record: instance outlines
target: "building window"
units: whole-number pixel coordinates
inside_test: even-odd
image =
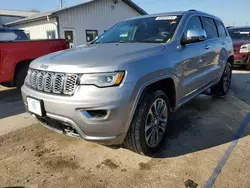
[[[56,39],[56,34],[55,30],[50,30],[52,31],[47,31],[47,39]]]
[[[86,30],[86,40],[87,42],[91,42],[91,41],[95,40],[98,35],[98,31],[96,30]]]

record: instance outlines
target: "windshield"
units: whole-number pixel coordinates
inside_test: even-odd
[[[239,29],[230,29],[228,30],[230,35],[232,39],[245,40],[250,40],[250,28],[243,28]]]
[[[131,20],[121,22],[116,25],[103,34],[100,38],[93,42],[96,43],[107,43],[120,42],[124,43],[128,42],[149,43],[164,43],[169,42],[172,38],[176,29],[181,18],[181,16],[166,16],[162,17],[156,17],[142,18]]]

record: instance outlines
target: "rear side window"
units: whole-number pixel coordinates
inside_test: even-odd
[[[16,40],[17,36],[14,32],[10,32],[0,31],[0,41],[11,41]]]
[[[9,41],[24,40],[28,40],[27,36],[26,35],[23,31],[0,31],[0,41]]]
[[[223,24],[221,21],[215,20],[216,25],[217,25],[219,36],[220,37],[226,37],[227,35],[227,33]]]
[[[190,18],[185,29],[185,35],[189,29],[202,29],[202,24],[200,18],[201,17],[195,16],[191,18]]]
[[[203,21],[204,28],[207,34],[207,38],[210,39],[217,38],[218,36],[218,34],[216,26],[213,20],[213,19],[205,17],[204,16]]]

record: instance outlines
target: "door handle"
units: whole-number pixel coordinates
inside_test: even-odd
[[[227,43],[224,41],[222,41],[221,44],[224,45]]]
[[[208,50],[212,47],[210,45],[206,45],[205,48],[207,50]]]

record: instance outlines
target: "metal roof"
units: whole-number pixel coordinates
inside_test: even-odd
[[[5,24],[7,26],[15,25],[17,24],[26,23],[31,21],[40,20],[45,18],[48,16],[50,16],[58,14],[78,7],[83,6],[100,1],[102,0],[88,0],[90,1],[86,1],[86,2],[74,5],[68,7],[60,8],[51,11],[35,14],[30,16],[26,18],[21,19]],[[134,3],[132,0],[122,0],[122,1],[135,10],[142,15],[146,15],[147,13],[147,12]]]
[[[5,16],[10,16],[23,17],[27,17],[38,13],[35,12],[25,11],[14,10],[0,9],[0,15]]]

